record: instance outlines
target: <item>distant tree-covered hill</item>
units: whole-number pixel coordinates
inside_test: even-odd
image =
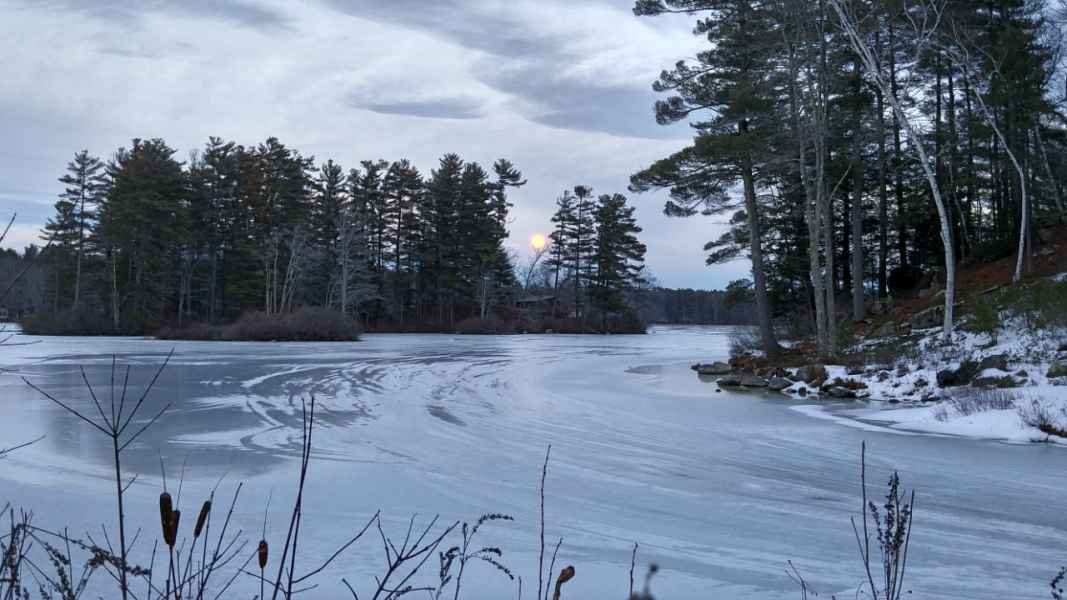
[[[750,302],[733,300],[728,292],[716,290],[673,289],[659,287],[643,290],[640,294],[640,312],[642,319],[649,323],[668,324],[694,324],[745,325],[754,323],[755,319],[754,307]]]

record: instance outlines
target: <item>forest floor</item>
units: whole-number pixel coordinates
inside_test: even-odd
[[[847,351],[837,359],[819,363],[811,341],[801,341],[772,363],[759,359],[732,359],[735,375],[719,381],[721,385],[746,387],[750,383],[764,383],[795,399],[857,400],[856,406],[820,402],[795,408],[814,416],[827,416],[864,427],[874,425],[893,429],[1018,442],[1042,441],[1067,444],[1067,224],[1042,231],[1045,243],[1035,250],[1023,281],[1012,286],[1015,256],[983,264],[964,265],[957,271],[957,329],[950,344],[944,344],[941,327],[930,327],[926,317],[945,301],[940,289],[929,290],[919,298],[897,302],[884,313],[855,324]],[[738,372],[756,375],[755,379],[736,376]]]

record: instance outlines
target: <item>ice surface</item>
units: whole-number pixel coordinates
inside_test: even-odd
[[[135,387],[173,346],[175,354],[147,408],[173,403],[172,413],[131,449],[125,464],[139,476],[127,505],[136,526],[155,533],[160,456],[167,462],[170,480],[186,465],[181,504],[195,507],[222,476],[224,498],[238,481],[246,482],[236,523],[256,537],[270,496],[269,537],[281,538],[298,462],[300,397],[314,392],[321,408],[306,504],[302,564],[315,564],[380,507],[388,530],[401,536],[411,514],[471,520],[488,511],[512,513],[516,523],[485,528],[481,542],[504,547],[504,562],[523,577],[526,598],[536,586],[538,481],[546,444],[553,444],[547,494],[547,537],[566,539],[559,560],[578,568],[567,598],[625,598],[632,542],[640,542],[639,560],[658,562],[657,599],[795,599],[799,594],[784,570],[791,559],[823,596],[851,597],[862,576],[849,520],[860,508],[858,470],[859,443],[867,440],[871,494],[878,494],[893,468],[919,493],[907,585],[921,598],[991,599],[1045,597],[1048,581],[1067,558],[1066,484],[1067,451],[1046,445],[1014,445],[944,436],[902,435],[871,418],[861,430],[790,409],[814,404],[775,395],[722,392],[693,374],[687,365],[727,358],[727,330],[711,328],[657,328],[648,336],[526,336],[372,335],[355,344],[284,344],[169,342],[135,338],[16,338],[33,344],[0,350],[0,364],[85,409],[92,408],[78,373],[82,364],[98,392],[107,388],[113,353],[121,364],[132,364]],[[38,524],[96,531],[112,512],[107,443],[84,424],[42,399],[12,374],[0,375],[0,440],[12,443],[46,434],[46,439],[0,463],[0,499],[35,508]],[[341,575],[356,583],[361,594],[383,561],[378,541],[363,540],[304,598],[342,598]],[[471,567],[463,596],[475,600],[515,597],[514,585],[489,568]],[[835,416],[847,405],[825,404]]]

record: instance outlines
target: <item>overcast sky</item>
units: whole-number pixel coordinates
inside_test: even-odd
[[[659,127],[653,119],[651,83],[659,71],[700,48],[687,17],[636,18],[628,0],[0,0],[0,133],[0,218],[19,212],[18,225],[6,244],[20,248],[35,238],[61,186],[55,181],[73,154],[82,147],[105,159],[132,138],[163,137],[184,158],[213,134],[250,146],[271,136],[318,160],[332,158],[348,168],[363,159],[411,159],[426,174],[447,151],[487,165],[498,157],[510,158],[530,181],[516,193],[509,245],[525,257],[530,235],[548,229],[554,201],[563,189],[586,183],[599,192],[624,192],[631,173],[685,145],[690,134],[686,125]],[[748,272],[744,263],[706,268],[702,243],[721,234],[723,217],[668,219],[662,215],[663,194],[631,195],[648,249],[647,265],[665,286],[718,288]]]

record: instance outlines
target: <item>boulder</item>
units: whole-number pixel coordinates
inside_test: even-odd
[[[806,387],[801,387],[797,389],[797,394],[801,397],[806,397],[808,394],[808,388]]]
[[[783,377],[773,377],[768,384],[768,388],[774,391],[781,391],[791,386],[794,382],[790,380]]]
[[[826,368],[820,364],[813,364],[802,367],[797,371],[796,376],[800,380],[810,384],[818,380],[825,380],[828,376]]]
[[[945,369],[937,372],[936,377],[937,386],[944,388],[961,386],[967,383],[960,375],[959,370]]]
[[[944,388],[962,386],[968,384],[980,373],[984,370],[983,366],[986,362],[980,363],[970,360],[963,360],[958,369],[947,369],[939,371],[936,376],[938,387]],[[1006,357],[990,357],[989,362],[991,365],[1000,364],[999,359],[1003,359],[1006,368]],[[987,368],[997,368],[995,365]]]
[[[732,373],[732,369],[728,364],[718,361],[710,364],[699,364],[693,366],[699,375],[727,375]]]
[[[1051,379],[1054,378],[1067,377],[1067,362],[1061,361],[1056,361],[1051,363],[1048,369],[1046,376]]]
[[[740,381],[741,386],[745,387],[766,388],[769,384],[768,380],[762,377],[751,375],[746,375],[741,378]]]
[[[828,393],[831,397],[841,399],[855,399],[857,396],[856,392],[843,386],[833,386],[829,389]]]
[[[977,370],[980,372],[989,369],[997,369],[1003,371],[1009,371],[1009,356],[1002,354],[1000,355],[995,355],[984,358],[978,364]]]
[[[971,384],[974,387],[991,389],[989,388],[1004,389],[1017,387],[1017,383],[1013,377],[1009,375],[998,377],[979,377],[974,379]]]
[[[741,378],[733,375],[728,375],[730,376],[723,377],[717,380],[717,384],[721,387],[737,387],[741,386]]]
[[[859,380],[851,379],[843,379],[839,377],[833,380],[833,381],[823,385],[824,392],[834,387],[840,387],[854,391],[859,390],[867,389],[867,384]]]
[[[912,329],[928,329],[940,326],[943,324],[944,315],[942,306],[934,306],[913,315],[908,322]]]

